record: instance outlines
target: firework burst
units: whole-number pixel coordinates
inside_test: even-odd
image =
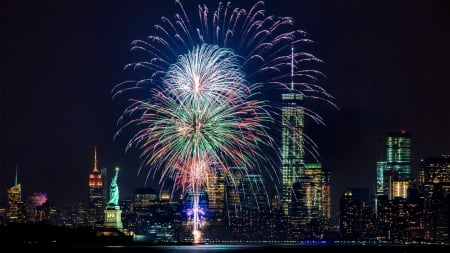
[[[257,153],[260,137],[266,134],[264,122],[270,120],[270,116],[264,109],[264,103],[256,100],[252,100],[251,86],[247,85],[243,73],[240,69],[236,56],[231,50],[203,44],[187,54],[179,56],[179,61],[170,67],[166,75],[164,88],[157,88],[152,91],[153,99],[149,101],[136,100],[125,113],[139,113],[140,117],[128,123],[139,124],[143,128],[130,140],[130,145],[135,145],[141,147],[146,163],[162,169],[161,183],[168,176],[175,178],[182,188],[188,185],[201,186],[209,172],[219,166],[226,170],[225,161],[232,166],[252,166]]]
[[[198,198],[199,190],[219,172],[223,175],[233,177],[230,167],[257,168],[258,162],[267,158],[261,155],[261,145],[274,146],[274,142],[267,133],[267,125],[273,121],[266,102],[257,98],[260,94],[261,87],[293,88],[307,99],[317,99],[329,102],[331,97],[324,89],[317,84],[322,75],[320,71],[297,68],[293,69],[293,65],[308,62],[321,62],[314,56],[305,52],[296,52],[291,54],[291,48],[311,42],[303,31],[293,29],[293,20],[289,17],[279,17],[267,15],[262,2],[258,2],[248,10],[232,7],[231,3],[224,4],[220,3],[215,11],[211,12],[206,5],[198,5],[198,19],[191,19],[181,2],[176,0],[181,12],[172,19],[162,16],[160,24],[155,25],[155,32],[145,40],[132,41],[132,51],[141,52],[147,59],[126,65],[126,69],[141,70],[148,77],[140,80],[123,82],[113,89],[113,97],[126,91],[137,90],[148,93],[148,86],[152,87],[146,99],[130,99],[131,103],[118,122],[124,122],[116,136],[125,128],[131,125],[140,127],[127,145],[127,149],[134,146],[140,148],[145,167],[150,168],[149,174],[158,175],[161,183],[168,178],[174,179],[175,186],[194,195],[193,218],[193,236],[199,235]],[[324,123],[319,115],[305,108],[305,115],[320,123]]]
[[[271,119],[262,102],[252,99],[255,93],[252,86],[246,83],[245,75],[240,66],[238,56],[230,49],[221,48],[215,45],[201,44],[185,54],[178,57],[178,61],[169,67],[163,80],[164,86],[152,90],[152,100],[148,101],[135,100],[124,114],[139,114],[136,119],[132,120],[127,124],[136,124],[142,127],[129,142],[130,146],[136,145],[141,148],[143,157],[146,164],[160,169],[160,183],[168,177],[173,178],[178,187],[193,194],[194,200],[193,215],[194,235],[199,234],[198,208],[199,190],[220,171],[226,175],[232,175],[228,166],[254,167],[262,137],[267,136],[265,125]]]

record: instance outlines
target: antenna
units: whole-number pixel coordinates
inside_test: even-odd
[[[16,164],[16,169],[15,182],[15,186],[19,185],[18,184],[18,169]]]
[[[94,146],[94,166],[93,170],[94,172],[98,172],[99,171],[97,167],[97,157],[96,146]]]
[[[294,90],[294,47],[295,46],[291,45],[291,90]]]

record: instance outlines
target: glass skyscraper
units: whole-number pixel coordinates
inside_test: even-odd
[[[21,185],[18,181],[18,173],[16,168],[15,184],[12,187],[7,190],[8,205],[7,212],[7,216],[8,222],[13,223],[18,223],[23,222],[23,218],[22,209],[23,204],[21,196],[22,191],[21,190]]]
[[[293,92],[282,94],[282,157],[281,155],[282,163],[282,190],[281,207],[284,214],[289,216],[289,210],[291,209],[292,193],[292,187],[298,177],[302,176],[302,171],[304,164],[303,132],[304,122],[304,112],[301,104],[303,100],[303,95]]]
[[[404,130],[399,131],[401,132],[393,132],[387,133],[386,140],[386,164],[387,168],[395,171],[399,179],[406,180],[411,180],[411,138],[410,133]]]
[[[410,133],[405,130],[402,130],[398,132],[389,132],[386,134],[385,151],[385,160],[377,162],[377,187],[376,185],[377,196],[383,195],[387,195],[389,199],[392,199],[398,197],[406,198],[408,188],[411,183],[412,177],[411,152],[411,138]]]

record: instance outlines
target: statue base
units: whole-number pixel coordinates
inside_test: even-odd
[[[104,210],[105,215],[105,219],[104,227],[107,228],[113,228],[117,229],[121,231],[123,228],[123,226],[121,218],[121,213],[120,206],[107,205],[105,212]]]

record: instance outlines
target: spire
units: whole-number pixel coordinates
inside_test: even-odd
[[[94,146],[94,165],[93,172],[99,172],[98,168],[97,167],[97,157],[96,146]]]
[[[292,44],[291,49],[291,90],[294,90],[294,47]]]
[[[15,184],[13,185],[17,186],[18,184],[18,169],[16,164],[16,171],[15,180]]]

